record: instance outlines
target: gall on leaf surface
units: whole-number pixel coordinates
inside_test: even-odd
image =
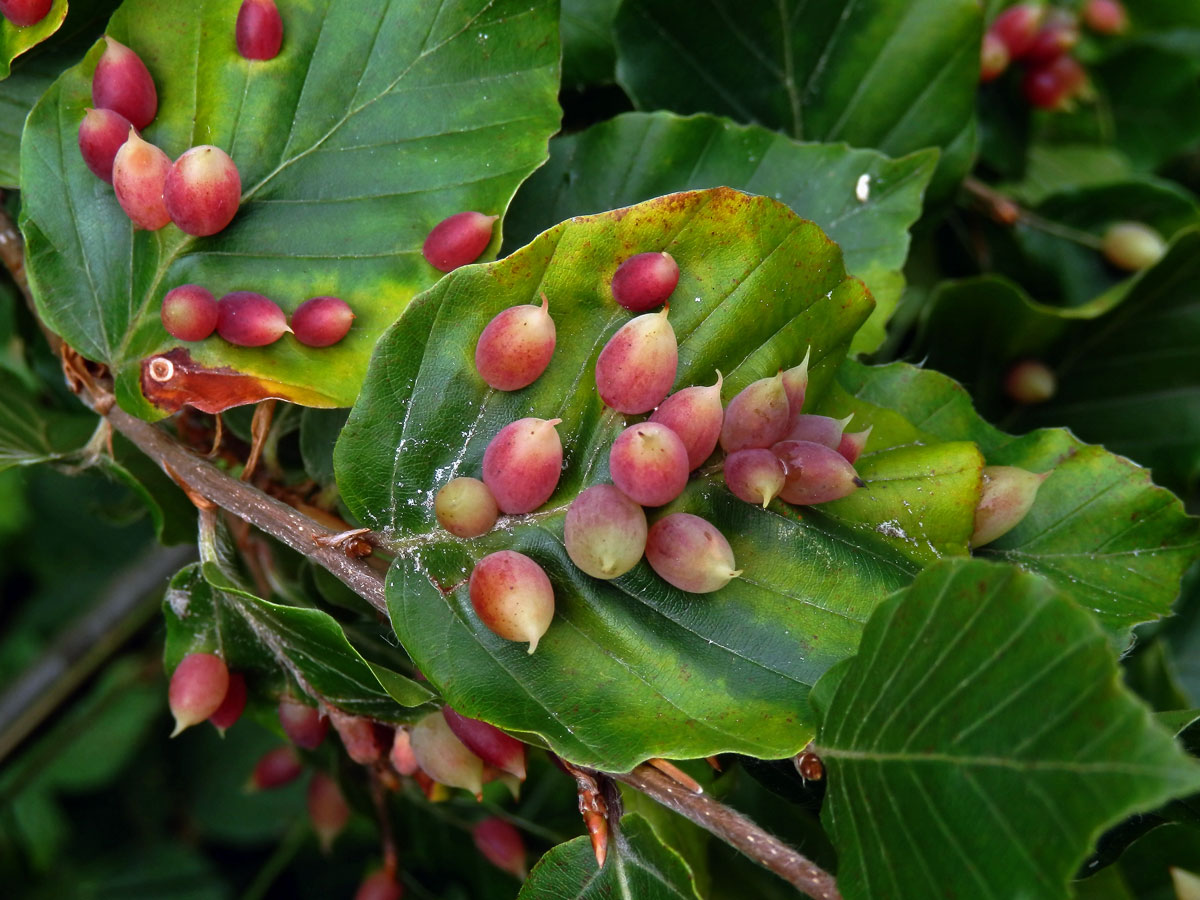
[[[713,595],[692,596],[667,585],[644,561],[611,582],[592,578],[573,565],[562,543],[567,507],[583,489],[609,480],[609,447],[631,419],[605,407],[595,391],[594,364],[607,339],[633,315],[613,302],[607,286],[623,258],[655,247],[679,260],[681,278],[670,313],[680,342],[676,388],[714,382],[716,369],[724,373],[726,400],[753,381],[795,364],[812,347],[810,397],[820,399],[872,304],[860,281],[846,276],[838,248],[815,226],[773,200],[722,189],[670,195],[625,209],[564,222],[503,261],[457,271],[417,300],[380,342],[365,387],[334,452],[341,495],[358,518],[382,534],[397,556],[388,576],[389,611],[398,636],[420,670],[456,710],[510,731],[531,734],[573,762],[621,772],[650,756],[699,757],[726,750],[776,758],[799,752],[814,732],[804,695],[825,669],[854,652],[862,624],[875,604],[907,581],[930,557],[966,553],[983,460],[972,442],[956,441],[883,454],[873,463],[890,481],[867,487],[875,501],[844,507],[836,521],[775,502],[766,510],[743,503],[724,487],[717,466],[693,474],[683,495],[655,515],[687,511],[712,521],[730,541],[741,576]],[[500,427],[527,415],[563,419],[564,472],[549,503],[528,515],[502,518],[493,531],[469,541],[455,540],[437,526],[432,500],[446,480],[478,474],[484,449]],[[526,553],[544,567],[555,589],[556,614],[535,655],[490,633],[471,610],[466,581],[479,558],[504,548]],[[471,365],[477,336],[499,309],[536,299],[543,290],[558,311],[558,345],[547,371],[527,389],[508,393],[489,390]],[[910,513],[923,543],[914,548],[876,526]]]
[[[1012,565],[960,559],[943,561],[921,573],[910,587],[877,608],[866,628],[858,656],[829,675],[836,685],[817,687],[825,710],[815,749],[825,764],[829,788],[821,815],[839,849],[838,885],[846,899],[931,896],[1068,898],[1068,884],[1105,827],[1200,787],[1200,769],[1124,684],[1107,635],[1095,620],[1048,580]]]
[[[1186,515],[1182,502],[1169,491],[1153,484],[1148,470],[1099,446],[1085,444],[1063,428],[1041,429],[1019,436],[1007,435],[978,416],[965,389],[946,375],[901,363],[871,368],[848,360],[837,374],[837,383],[813,409],[831,415],[853,412],[858,426],[873,426],[866,450],[856,467],[870,485],[879,462],[933,441],[970,441],[977,445],[989,465],[1016,466],[1035,473],[1053,472],[1042,484],[1030,513],[1012,530],[977,552],[981,557],[1013,563],[1040,575],[1095,615],[1117,646],[1127,645],[1131,626],[1167,616],[1179,593],[1181,577],[1200,555],[1200,519]],[[844,500],[812,510],[813,517],[838,517],[843,509],[851,509],[863,491]],[[899,529],[912,538],[902,519]]]
[[[1195,304],[1195,285],[1200,276],[1200,229],[1190,228],[1176,235],[1163,259],[1084,307],[1060,309],[1035,302],[1014,284],[995,278],[950,283],[937,292],[928,324],[929,365],[963,378],[976,371],[990,371],[1021,354],[1045,360],[1058,378],[1058,391],[1047,403],[1020,411],[1016,428],[1064,425],[1086,441],[1095,441],[1152,469],[1156,482],[1188,496],[1195,492],[1200,476],[1200,367],[1189,363],[1200,338],[1200,313]],[[973,387],[981,409],[997,417],[1012,408],[998,394],[999,385],[975,376]],[[946,346],[943,336],[968,328],[981,335],[973,360]]]
[[[229,154],[241,172],[242,202],[231,224],[212,237],[190,237],[171,224],[157,234],[134,233],[107,187],[87,170],[77,148],[77,128],[90,101],[90,81],[103,41],[56,81],[33,109],[22,147],[22,227],[27,242],[28,270],[41,318],[81,353],[114,369],[118,402],[129,412],[154,420],[186,403],[211,411],[272,396],[320,407],[349,406],[358,392],[373,345],[410,299],[442,277],[419,254],[428,230],[448,215],[468,208],[503,214],[516,187],[546,157],[546,141],[559,123],[557,4],[546,0],[473,0],[444,7],[415,0],[381,0],[345,5],[326,0],[281,6],[287,38],[279,56],[266,65],[241,58],[231,37],[237,4],[180,5],[161,0],[129,0],[114,14],[107,32],[139,53],[154,78],[161,101],[158,116],[144,135],[174,159],[194,144],[214,144]],[[313,295],[339,295],[355,309],[355,326],[346,339],[329,348],[308,348],[289,337],[268,348],[236,348],[216,338],[185,346],[167,336],[157,316],[165,292],[181,283],[200,283],[217,295],[252,289],[275,300],[289,313]],[[169,384],[142,377],[148,360],[167,354],[175,366]],[[500,246],[499,229],[487,253]]]
[[[162,604],[167,626],[165,664],[171,671],[185,655],[196,650],[220,651],[232,671],[251,672],[258,690],[284,692],[299,679],[312,693],[312,699],[354,715],[395,723],[411,721],[428,711],[422,706],[433,697],[424,686],[386,667],[369,662],[349,643],[339,623],[325,612],[316,609],[295,607],[266,601],[238,587],[212,562],[187,566],[173,577]]]

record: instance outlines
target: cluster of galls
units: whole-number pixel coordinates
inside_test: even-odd
[[[220,148],[208,145],[189,148],[173,163],[161,149],[142,139],[139,132],[153,122],[158,110],[157,90],[147,67],[134,51],[106,35],[106,47],[94,72],[92,86],[94,108],[87,109],[79,130],[79,148],[85,164],[98,177],[112,184],[119,204],[137,229],[158,230],[171,223],[193,236],[210,236],[223,230],[235,217],[241,201],[241,178],[234,161]],[[308,300],[293,313],[291,323],[277,304],[259,292],[235,291],[217,301],[207,289],[190,283],[175,288],[165,296],[160,315],[166,331],[179,340],[200,342],[216,331],[225,341],[243,347],[269,346],[290,330],[304,345],[324,348],[340,341],[349,331],[355,314],[339,298],[324,296]],[[454,214],[431,229],[422,250],[429,263],[444,273],[476,260],[491,242],[495,217],[471,211]],[[247,60],[266,61],[276,58],[282,45],[283,21],[273,0],[243,0],[234,29],[238,52]]]
[[[1128,15],[1119,0],[1085,0],[1078,13],[1059,7],[1049,9],[1042,3],[1020,3],[1005,10],[992,23],[984,35],[981,51],[981,82],[988,82],[997,78],[1013,63],[1021,63],[1025,69],[1022,84],[1024,94],[1030,105],[1047,110],[1069,109],[1072,101],[1086,92],[1088,84],[1086,71],[1070,52],[1078,42],[1080,21],[1097,34],[1114,35],[1124,32],[1128,26]]]
[[[135,227],[152,233],[172,222],[183,232],[202,238],[222,231],[234,218],[241,203],[241,174],[225,150],[209,144],[194,146],[173,162],[162,150],[139,135],[158,115],[158,92],[146,64],[132,49],[106,35],[104,50],[91,81],[91,105],[79,126],[79,152],[91,172],[113,186],[117,201]],[[244,0],[234,29],[235,43],[244,59],[273,60],[283,41],[283,22],[273,0]]]
[[[112,184],[119,203],[137,229],[157,230],[172,222],[188,235],[207,236],[220,232],[231,222],[240,205],[241,181],[237,167],[222,149],[207,144],[186,150],[173,164],[162,150],[141,139],[140,134],[157,116],[158,100],[155,83],[143,61],[134,51],[106,35],[106,47],[93,74],[92,95],[94,108],[87,110],[79,131],[80,152],[88,168],[98,177]],[[244,59],[269,60],[278,54],[282,40],[282,20],[273,0],[244,0],[235,23],[235,43]]]
[[[84,162],[97,177],[113,185],[118,203],[137,229],[156,231],[172,222],[188,235],[207,236],[223,230],[233,219],[240,205],[241,181],[237,166],[222,149],[208,144],[187,149],[174,163],[161,149],[142,139],[139,133],[155,119],[159,107],[156,86],[145,64],[132,49],[106,36],[106,46],[95,70],[92,83],[93,108],[87,110],[77,137]]]
[[[247,782],[247,791],[271,790],[292,783],[303,775],[305,766],[297,750],[314,751],[322,744],[332,723],[352,761],[377,768],[396,786],[396,775],[414,778],[430,799],[445,799],[450,788],[463,788],[480,798],[484,783],[500,779],[515,796],[526,774],[526,745],[484,722],[463,716],[448,706],[427,716],[411,727],[390,727],[331,708],[324,712],[290,696],[280,698],[277,711],[280,728],[291,742],[269,751],[258,760]],[[171,676],[168,701],[177,724],[172,736],[207,719],[223,733],[239,719],[248,698],[243,675],[230,672],[220,655],[198,651],[184,657]],[[307,812],[322,847],[327,850],[349,821],[350,808],[337,782],[325,772],[313,771],[307,790]],[[522,879],[526,873],[526,849],[520,833],[504,819],[489,817],[480,820],[472,830],[475,845],[490,862]],[[401,894],[394,872],[380,870],[366,877],[358,896],[398,898]]]
[[[246,347],[262,347],[273,343],[285,333],[291,332],[300,343],[316,348],[328,347],[340,341],[349,331],[355,317],[349,305],[339,298],[328,296],[311,298],[296,308],[290,320],[275,302],[261,294],[248,291],[236,291],[225,295],[218,301],[210,291],[200,285],[186,284],[174,288],[165,295],[160,312],[162,323],[167,332],[177,339],[190,342],[204,340],[214,332],[231,344]]]
[[[714,385],[688,387],[670,395],[677,374],[678,344],[665,307],[681,276],[676,261],[666,252],[648,252],[624,260],[610,281],[614,301],[637,315],[614,333],[598,355],[594,373],[597,392],[603,404],[625,415],[651,415],[619,433],[608,452],[611,483],[592,485],[573,500],[567,511],[563,539],[569,557],[586,575],[607,580],[624,575],[644,557],[654,571],[674,587],[692,593],[714,593],[740,574],[728,541],[709,521],[689,513],[672,513],[649,525],[644,508],[663,507],[682,494],[690,477],[722,445],[727,486],[741,499],[765,506],[776,496],[790,503],[810,505],[844,497],[863,484],[852,468],[870,432],[843,435],[845,422],[800,413],[808,382],[807,359],[796,368],[750,385],[722,407],[720,372]],[[563,451],[555,426],[561,422],[530,417],[508,424],[490,441],[483,458],[482,480],[459,476],[440,488],[433,504],[436,518],[448,532],[468,539],[492,529],[500,513],[518,515],[533,512],[549,500],[559,482]],[[541,565],[522,553],[505,549],[480,559],[469,579],[469,597],[481,621],[501,638],[528,643],[532,654],[555,614],[553,587]],[[475,368],[491,388],[508,391],[524,388],[536,381],[551,363],[557,334],[544,293],[539,306],[523,305],[503,310],[485,326],[476,345]]]

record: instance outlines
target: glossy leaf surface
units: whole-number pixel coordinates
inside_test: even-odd
[[[54,0],[48,13],[43,19],[29,26],[18,27],[0,15],[0,79],[6,78],[10,73],[13,60],[49,38],[61,27],[67,14],[68,0]]]
[[[618,79],[642,109],[667,108],[683,113],[711,112],[777,129],[801,140],[840,141],[898,156],[927,146],[949,146],[972,118],[978,77],[981,10],[973,0],[842,0],[815,4],[796,0],[722,0],[701,4],[686,4],[673,0],[631,0],[622,4],[617,17]]]
[[[978,417],[965,390],[946,376],[901,363],[872,368],[848,361],[839,373],[838,384],[821,403],[830,414],[856,413],[855,427],[874,426],[866,452],[918,442],[968,440],[976,442],[988,465],[1015,465],[1037,473],[1054,470],[1040,488],[1034,507],[1012,531],[978,551],[981,555],[1013,563],[1044,576],[1083,607],[1093,611],[1118,644],[1126,644],[1130,625],[1168,615],[1184,572],[1200,554],[1200,520],[1186,515],[1179,500],[1168,491],[1151,484],[1148,471],[1100,447],[1082,443],[1063,429],[1047,429],[1020,436],[1007,435]]]
[[[971,443],[952,443],[878,456],[879,489],[808,512],[778,504],[766,512],[732,497],[712,466],[695,478],[671,508],[705,515],[727,536],[744,575],[714,595],[694,596],[670,588],[643,563],[611,583],[588,578],[572,565],[562,545],[563,518],[570,500],[585,487],[607,480],[607,449],[626,421],[599,403],[592,374],[596,356],[608,337],[630,316],[608,296],[607,284],[621,259],[646,249],[667,249],[683,272],[669,316],[681,343],[677,386],[712,382],[714,369],[724,372],[726,399],[754,380],[795,362],[812,346],[812,396],[819,398],[870,304],[860,284],[844,277],[836,249],[816,228],[773,201],[720,190],[666,196],[622,211],[570,220],[499,263],[460,270],[421,298],[380,343],[369,379],[334,453],[341,494],[355,515],[385,536],[399,555],[388,576],[389,607],[396,632],[420,669],[458,711],[515,731],[536,733],[571,760],[620,771],[651,755],[687,757],[733,748],[759,756],[786,756],[802,747],[812,728],[802,697],[821,672],[854,650],[860,622],[876,601],[906,582],[930,548],[913,546],[878,523],[901,518],[912,535],[925,523],[935,553],[963,552],[979,487],[980,456]],[[565,448],[564,475],[546,507],[528,516],[503,519],[494,531],[474,541],[452,540],[434,521],[431,499],[444,482],[458,475],[477,475],[484,448],[501,426],[526,415],[564,419],[558,430]],[[545,567],[556,590],[556,617],[535,654],[493,635],[474,615],[464,583],[476,560],[500,548],[521,550]],[[470,363],[480,330],[500,308],[530,301],[544,290],[558,329],[558,346],[547,372],[528,389],[508,394],[488,390]]]
[[[444,6],[401,0],[348,5],[322,2],[283,5],[285,41],[282,53],[268,64],[243,60],[230,40],[237,4],[230,1],[183,9],[165,0],[133,0],[122,5],[107,32],[139,53],[156,81],[161,108],[144,135],[174,158],[191,145],[209,142],[226,150],[240,169],[244,196],[231,226],[209,238],[190,238],[172,225],[153,233],[133,231],[108,187],[87,172],[76,145],[77,128],[90,101],[90,77],[101,51],[99,45],[55,83],[34,109],[22,150],[22,177],[28,193],[22,223],[28,247],[30,277],[43,319],[87,357],[107,363],[116,372],[118,400],[124,408],[151,419],[185,402],[213,409],[275,396],[314,406],[349,405],[356,396],[373,344],[413,295],[441,276],[420,255],[421,244],[435,223],[466,208],[500,215],[520,181],[545,158],[545,139],[557,128],[557,4],[476,1]],[[340,295],[357,314],[346,339],[331,348],[306,348],[288,336],[267,348],[236,348],[215,337],[181,347],[164,332],[157,313],[166,290],[184,282],[201,283],[218,296],[234,289],[264,292],[289,312],[310,296]],[[143,378],[144,363],[175,348],[173,374],[165,383]]]
[[[635,897],[639,900],[698,900],[694,878],[684,859],[674,850],[662,842],[645,819],[635,812],[621,817],[619,827],[612,830],[605,865],[599,870],[588,836],[580,836],[553,848],[545,854],[533,869],[518,896],[518,900],[541,900],[552,897],[556,900],[598,900],[615,896]]]
[[[432,699],[428,690],[418,683],[365,660],[347,640],[340,626],[324,611],[287,606],[266,601],[228,584],[225,576],[211,564],[185,567],[172,581],[163,605],[168,624],[166,663],[171,670],[185,654],[200,649],[221,654],[232,670],[257,670],[269,681],[275,681],[277,668],[282,666],[314,699],[352,714],[390,722],[407,721],[421,714],[411,711]]]
[[[52,36],[33,51],[16,60],[8,77],[0,80],[0,187],[16,189],[19,185],[19,157],[21,136],[27,115],[41,95],[65,69],[79,61],[103,30],[109,16],[119,4],[118,0],[71,0],[65,20]]]
[[[676,191],[726,186],[780,200],[802,217],[813,220],[841,247],[848,272],[864,281],[876,302],[876,310],[854,339],[852,353],[871,351],[883,340],[883,329],[904,285],[902,269],[909,245],[908,230],[921,213],[923,195],[936,164],[936,154],[927,150],[894,161],[877,152],[827,144],[803,144],[758,126],[742,126],[708,114],[682,117],[666,112],[624,114],[577,134],[561,136],[551,141],[551,158],[517,192],[506,223],[506,253],[532,240],[536,234],[569,217],[625,206]],[[864,200],[855,191],[865,177]]]
[[[1020,426],[1065,425],[1086,440],[1099,442],[1152,468],[1159,482],[1180,491],[1191,491],[1200,472],[1200,370],[1195,363],[1195,348],[1200,340],[1200,316],[1196,312],[1194,286],[1200,278],[1200,231],[1191,228],[1179,234],[1166,255],[1156,266],[1123,283],[1087,306],[1061,311],[1033,301],[1009,283],[989,279],[947,286],[939,294],[924,337],[930,364],[965,381],[986,412],[997,417],[1011,410],[997,383],[1007,365],[1027,355],[1043,359],[1058,374],[1058,392],[1049,402],[1023,410],[1015,420]],[[968,347],[953,337],[968,329],[981,336]]]

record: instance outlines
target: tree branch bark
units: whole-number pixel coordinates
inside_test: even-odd
[[[815,900],[842,900],[834,878],[801,854],[765,831],[746,817],[706,795],[690,791],[649,765],[640,765],[628,774],[614,774],[609,776],[643,793],[723,840]]]
[[[114,427],[190,490],[242,519],[323,566],[382,613],[387,613],[382,576],[364,561],[350,558],[339,548],[319,545],[317,538],[332,538],[336,533],[254,487],[231,477],[177,443],[160,429],[132,416],[114,405],[106,416]]]
[[[90,396],[85,385],[81,398],[91,408],[102,411],[112,426],[156,462],[188,492],[230,512],[326,568],[386,616],[384,577],[362,560],[350,558],[338,546],[324,546],[316,539],[336,537],[336,533],[252,486],[231,477],[174,440],[162,430],[125,412],[105,397]],[[703,794],[694,793],[651,766],[641,765],[631,773],[611,775],[681,815],[687,817],[816,900],[841,900],[833,877],[792,848],[772,836],[744,816]],[[30,290],[24,277],[21,238],[10,218],[0,208],[0,259],[28,299]],[[385,543],[368,535],[376,546]]]

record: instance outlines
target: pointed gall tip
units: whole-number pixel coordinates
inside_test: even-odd
[[[598,868],[603,868],[606,859],[607,849],[607,834],[606,832],[601,840],[600,835],[592,834],[592,840],[593,850],[597,863]]]
[[[171,739],[176,737],[185,730],[195,724],[195,722],[189,722],[184,718],[176,715],[174,719],[175,723],[174,729],[169,736]]]
[[[842,419],[840,421],[843,431],[844,431],[854,417],[854,412]]]
[[[861,488],[866,486],[865,482],[859,477],[855,476],[852,481],[856,486]]]
[[[531,639],[527,654],[532,656],[535,652],[538,644],[540,640],[540,635],[532,640]]]
[[[540,295],[542,302],[541,308],[544,312],[548,313],[548,298],[545,292],[543,290]]]

